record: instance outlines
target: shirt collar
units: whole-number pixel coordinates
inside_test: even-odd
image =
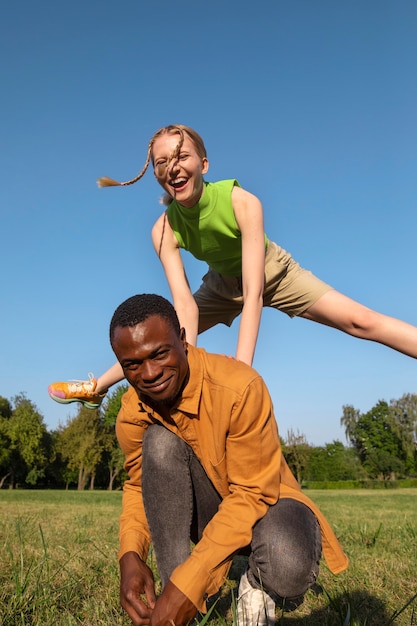
[[[187,349],[188,353],[187,355],[189,366],[189,374],[188,381],[182,392],[180,401],[177,407],[179,411],[197,416],[199,411],[200,399],[202,392],[203,372],[203,368],[199,349],[189,345]]]
[[[178,213],[183,215],[189,220],[193,218],[199,218],[204,211],[210,207],[210,195],[207,189],[209,183],[203,180],[203,191],[201,196],[198,202],[194,205],[188,208],[184,207],[180,204],[174,199],[172,204],[175,204],[175,209]]]

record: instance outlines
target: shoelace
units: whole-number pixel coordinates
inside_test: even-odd
[[[78,393],[83,392],[89,395],[94,395],[94,391],[93,387],[94,381],[94,375],[90,372],[88,373],[89,381],[81,380],[77,380],[73,379],[68,382],[68,389],[69,393],[74,394]]]

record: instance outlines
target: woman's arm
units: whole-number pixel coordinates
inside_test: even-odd
[[[185,327],[187,342],[194,346],[197,344],[198,326],[198,320],[199,314],[197,305],[191,292],[190,288],[181,257],[179,246],[169,222],[165,211],[157,221],[153,227],[152,232],[152,242],[164,269],[173,300],[173,304],[179,319],[181,327]]]
[[[262,205],[258,198],[241,188],[235,186],[232,192],[232,202],[237,223],[242,235],[242,270],[243,306],[239,330],[236,354],[237,359],[251,365],[253,360],[259,329],[263,305],[264,276],[265,266],[265,244],[263,214]]]

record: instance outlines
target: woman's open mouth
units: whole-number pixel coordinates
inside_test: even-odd
[[[182,190],[186,187],[188,180],[187,178],[182,177],[174,180],[170,182],[170,186],[177,192]]]

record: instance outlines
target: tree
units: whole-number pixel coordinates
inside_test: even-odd
[[[10,403],[9,400],[1,396],[0,397],[0,417],[2,417],[8,419],[11,417],[12,413],[12,408]]]
[[[388,480],[404,474],[405,468],[404,463],[395,455],[383,449],[371,449],[368,454],[365,463],[364,461],[364,466],[372,478],[383,478],[384,480]]]
[[[340,420],[341,427],[344,427],[345,431],[346,440],[351,443],[353,443],[353,435],[355,427],[359,419],[360,415],[360,411],[356,409],[351,405],[345,405],[342,407],[343,411],[343,415]]]
[[[371,477],[388,479],[398,474],[403,474],[405,469],[404,454],[400,433],[389,406],[386,401],[379,401],[371,410],[359,417],[352,434],[353,441],[363,465]]]
[[[3,399],[1,406],[2,414],[0,428],[0,437],[2,444],[1,463],[3,467],[7,467],[10,478],[10,487],[13,488],[18,481],[33,485],[37,484],[44,476],[49,457],[49,436],[41,415],[34,404],[22,393],[13,397],[13,406],[11,415]],[[3,417],[4,410],[9,417]]]
[[[0,396],[0,488],[2,488],[6,480],[11,476],[10,463],[11,452],[10,445],[10,439],[8,435],[9,423],[12,413],[12,408],[9,401],[5,398]]]
[[[110,394],[106,395],[106,399],[103,405],[103,419],[105,426],[115,427],[117,416],[120,410],[123,395],[126,393],[129,387],[128,384],[121,384]]]
[[[76,417],[68,420],[65,426],[58,429],[57,446],[57,450],[66,462],[69,473],[67,477],[71,476],[71,472],[77,472],[77,490],[84,490],[89,480],[90,482],[90,489],[94,489],[94,482],[96,469],[101,460],[105,444],[103,428],[103,424],[99,409],[93,410],[81,406]]]
[[[305,477],[305,474],[309,459],[311,448],[306,439],[305,435],[297,431],[296,435],[292,429],[287,430],[287,437],[284,442],[283,451],[286,460],[290,468],[300,484]]]
[[[400,438],[403,450],[403,457],[407,471],[413,473],[417,473],[417,395],[413,394],[404,394],[399,400],[390,400],[390,410],[393,417],[398,428]]]
[[[114,483],[118,476],[122,474],[124,463],[124,456],[122,451],[119,446],[115,433],[115,424],[121,405],[122,397],[128,388],[128,385],[124,384],[118,387],[107,397],[103,407],[103,417],[105,436],[105,456],[109,472],[109,477],[108,490],[113,490]]]
[[[334,441],[321,447],[315,447],[311,449],[307,472],[308,476],[308,480],[323,481],[332,481],[355,480],[361,478],[363,472],[356,451],[352,447],[347,448],[339,441]]]

